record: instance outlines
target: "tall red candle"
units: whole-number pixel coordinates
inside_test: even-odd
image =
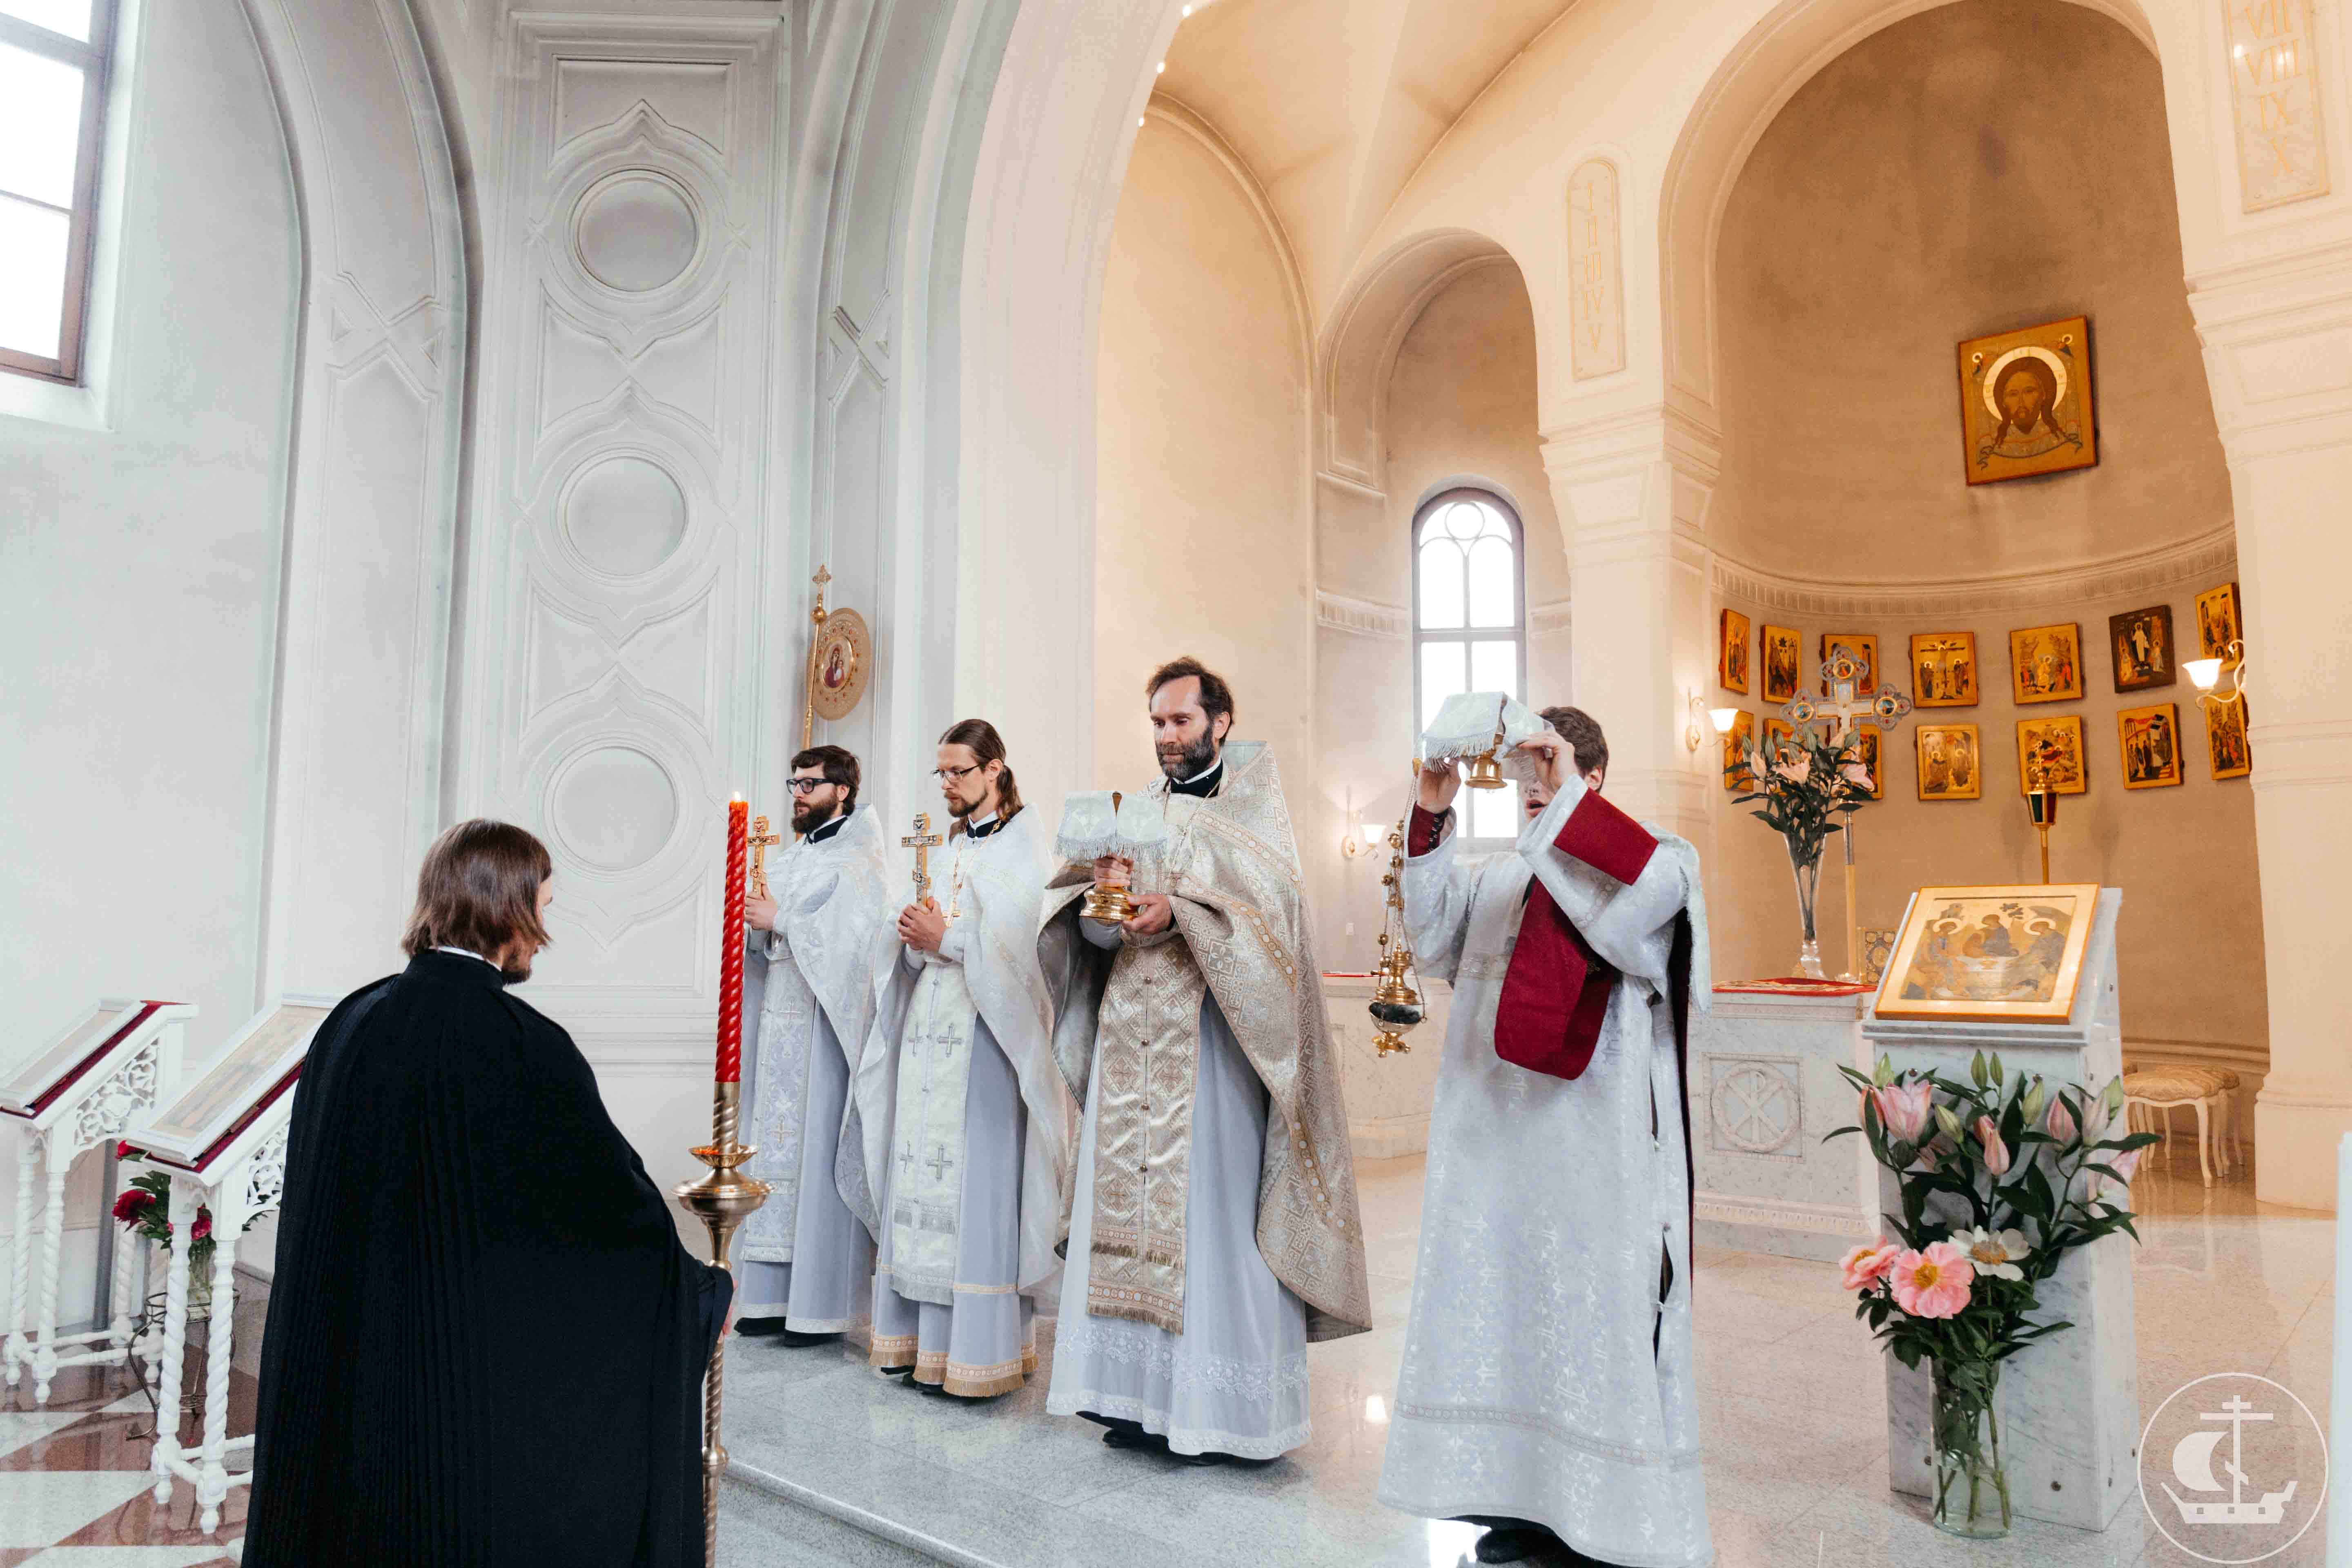
[[[748,803],[738,795],[729,806],[725,908],[722,938],[722,960],[717,1041],[716,1082],[740,1083],[744,952]]]

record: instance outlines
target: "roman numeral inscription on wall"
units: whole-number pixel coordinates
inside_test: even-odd
[[[1618,174],[1612,163],[1596,158],[1584,161],[1573,171],[1569,182],[1569,245],[1572,378],[1582,380],[1615,373],[1625,368]]]
[[[2326,194],[2330,190],[2308,0],[2224,0],[2223,9],[2243,211],[2252,212]]]

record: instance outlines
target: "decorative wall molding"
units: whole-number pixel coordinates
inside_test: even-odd
[[[1696,1195],[1695,1216],[1699,1222],[1711,1220],[1732,1225],[1768,1227],[1795,1232],[1866,1237],[1875,1234],[1873,1223],[1863,1216],[1832,1205],[1814,1205],[1761,1197],[1728,1196],[1702,1191]]]
[[[1572,630],[1572,600],[1565,599],[1554,603],[1530,606],[1528,612],[1528,634],[1531,638],[1570,636]]]
[[[1315,594],[1318,626],[1384,640],[1403,640],[1410,637],[1412,629],[1410,612],[1405,607],[1347,596],[1318,588]]]
[[[2196,539],[2084,566],[1901,585],[1855,582],[1808,581],[1770,573],[1717,554],[1712,574],[1716,595],[1777,612],[1857,616],[1948,616],[2083,603],[2148,594],[2192,583],[2207,586],[2235,573],[2237,562],[2235,523],[2229,521]]]

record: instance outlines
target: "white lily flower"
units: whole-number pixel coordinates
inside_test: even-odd
[[[2016,1264],[2029,1253],[2023,1233],[2014,1228],[1996,1232],[1984,1228],[1962,1228],[1953,1231],[1950,1241],[1965,1255],[1978,1276],[2022,1280],[2024,1272]]]

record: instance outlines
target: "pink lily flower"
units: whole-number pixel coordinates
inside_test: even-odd
[[[2049,1105],[2044,1124],[2046,1132],[2062,1146],[2074,1142],[2078,1125],[2062,1096],[2053,1096]]]
[[[1979,1116],[1972,1129],[1983,1148],[1983,1162],[1989,1173],[1997,1177],[2005,1173],[2011,1164],[2011,1152],[2000,1136],[1995,1123],[1990,1116]]]
[[[1968,1305],[1974,1271],[1965,1254],[1948,1241],[1933,1243],[1923,1251],[1905,1251],[1894,1261],[1892,1287],[1896,1304],[1909,1316],[1925,1319],[1948,1319],[1955,1316]]]
[[[1889,1136],[1899,1142],[1916,1144],[1920,1142],[1930,1119],[1932,1087],[1923,1079],[1906,1084],[1892,1084],[1874,1089],[1872,1095]]]

